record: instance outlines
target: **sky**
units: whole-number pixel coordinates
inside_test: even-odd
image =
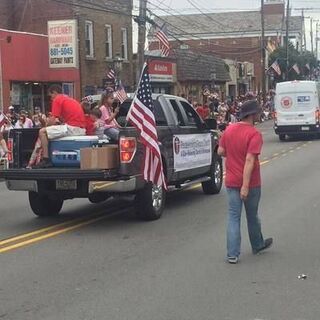
[[[158,15],[166,15],[169,11],[173,14],[182,14],[201,13],[191,5],[189,1],[193,2],[201,11],[213,13],[219,11],[223,11],[252,10],[259,9],[261,4],[261,0],[216,0],[214,1],[202,0],[148,0],[147,7]],[[308,51],[311,47],[310,34],[310,19],[306,17],[311,17],[315,20],[319,20],[319,30],[320,28],[320,0],[290,0],[291,14],[294,15],[301,15],[301,10],[296,10],[299,8],[312,8],[315,10],[305,10],[305,25]],[[134,0],[135,9],[137,9],[139,2],[138,0]],[[316,23],[314,23],[314,34],[315,36],[315,29]],[[159,7],[164,9],[160,11]],[[133,39],[137,39],[135,35]],[[320,48],[320,40],[319,42],[319,50]],[[134,44],[134,48],[136,48],[136,44]],[[320,29],[319,31],[319,38],[320,36]],[[320,51],[318,54],[320,58]],[[136,27],[135,32],[136,34]]]

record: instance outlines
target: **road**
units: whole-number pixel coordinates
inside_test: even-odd
[[[252,256],[243,218],[243,237],[241,261],[238,265],[225,264],[226,193],[224,189],[218,196],[205,196],[199,187],[169,194],[166,212],[161,220],[149,223],[137,221],[127,203],[127,209],[119,213],[117,208],[124,203],[118,200],[97,205],[90,204],[85,200],[75,200],[67,202],[60,217],[48,220],[35,218],[29,209],[25,193],[9,192],[0,184],[1,221],[0,228],[1,239],[22,235],[22,237],[1,246],[9,250],[0,252],[0,319],[11,320],[89,320],[93,319],[122,320],[285,320],[318,320],[320,312],[319,298],[320,286],[320,258],[319,251],[320,201],[319,156],[320,140],[279,142],[272,130],[272,123],[268,122],[260,126],[265,142],[262,158],[263,192],[261,216],[264,235],[274,237],[274,248],[258,256]],[[42,231],[35,231],[56,224],[62,225]],[[296,278],[301,274],[307,274],[306,281]],[[29,236],[24,234],[32,231],[36,233]]]

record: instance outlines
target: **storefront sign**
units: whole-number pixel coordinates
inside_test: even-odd
[[[174,157],[174,168],[176,172],[206,166],[210,166],[212,161],[212,153],[211,134],[191,134],[189,135],[177,135],[173,137]]]
[[[77,20],[57,20],[55,21],[48,21],[48,30],[49,52],[49,64],[50,68],[73,68],[78,67],[78,54],[77,37],[78,39],[77,30]]]
[[[149,71],[150,81],[153,82],[173,82],[173,63],[169,62],[164,62],[160,60],[151,60],[149,63]]]

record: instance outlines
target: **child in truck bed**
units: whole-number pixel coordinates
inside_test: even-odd
[[[95,132],[93,133],[101,139],[105,138],[104,132],[106,127],[105,123],[102,119],[102,112],[97,108],[93,108],[90,113],[90,117],[94,123]]]

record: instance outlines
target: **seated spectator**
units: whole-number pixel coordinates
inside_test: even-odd
[[[32,117],[33,125],[34,128],[40,128],[45,127],[45,120],[42,118],[37,114]]]
[[[197,109],[196,107],[196,111],[203,120],[208,119],[210,114],[210,109],[208,105],[206,104],[203,106],[200,105],[202,104],[198,104]]]
[[[23,114],[20,114],[19,118],[16,124],[15,123],[15,128],[18,129],[28,129],[33,128],[33,123],[30,119],[25,116],[25,114],[21,113]],[[29,119],[30,121],[28,121]],[[31,123],[29,122],[31,121]]]
[[[84,112],[86,124],[86,135],[94,135],[95,133],[95,129],[94,122],[91,117],[90,115],[91,111],[91,105],[88,101],[84,100],[81,102],[81,106]]]
[[[30,119],[27,111],[24,110],[20,111],[19,121],[22,115],[22,117],[26,117],[25,118],[24,128],[33,128],[33,123],[31,119]]]
[[[47,120],[47,127],[39,129],[39,137],[43,151],[43,160],[32,168],[36,169],[53,167],[51,160],[49,158],[48,141],[51,140],[68,136],[82,136],[86,134],[86,122],[83,110],[79,102],[67,96],[62,94],[62,87],[58,85],[52,85],[49,89],[49,94],[52,100],[52,110],[50,115]]]
[[[8,132],[15,127],[6,119],[5,119],[3,124],[0,129],[0,131],[1,133]]]
[[[42,119],[45,123],[46,119],[46,115],[41,112],[41,108],[39,107],[35,107],[34,110],[34,116],[38,116],[41,121]]]
[[[94,124],[94,128],[95,130],[94,134],[98,136],[100,138],[98,139],[103,139],[106,125],[104,121],[102,119],[102,113],[99,108],[95,108],[90,112],[90,116]]]
[[[11,122],[13,126],[15,125],[18,120],[18,116],[15,112],[15,110],[13,106],[9,106],[8,110],[9,109],[7,116],[8,118]]]
[[[117,141],[119,138],[119,129],[120,127],[116,120],[116,116],[118,115],[119,111],[119,106],[117,107],[113,110],[112,106],[114,101],[114,90],[111,88],[107,88],[105,92],[102,94],[99,106],[99,108],[102,113],[102,118],[100,118],[104,121],[106,125],[105,134],[113,140]]]

